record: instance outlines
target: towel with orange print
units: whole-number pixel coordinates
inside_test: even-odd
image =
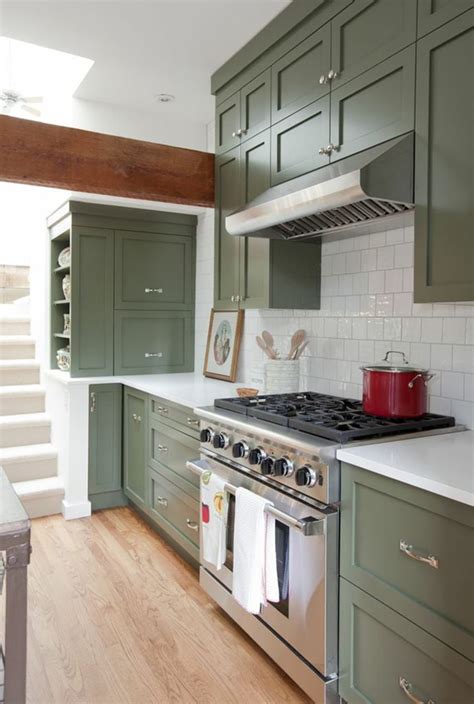
[[[226,561],[226,536],[228,501],[224,479],[211,471],[205,471],[201,477],[201,558],[220,570]]]

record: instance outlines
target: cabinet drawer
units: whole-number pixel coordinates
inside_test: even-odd
[[[150,408],[151,416],[157,420],[162,420],[176,429],[184,432],[196,438],[199,438],[199,430],[200,422],[198,417],[188,408],[162,399],[158,397],[151,397],[150,402]]]
[[[199,441],[162,423],[151,420],[150,426],[149,463],[156,469],[158,464],[165,466],[172,472],[186,481],[187,488],[187,492],[194,495],[198,492],[199,482],[198,477],[186,468],[186,462],[199,456]]]
[[[194,243],[192,237],[153,233],[120,231],[116,233],[115,250],[115,309],[166,310],[174,310],[191,309],[194,298],[193,263],[193,251]]]
[[[163,477],[160,473],[150,469],[151,493],[150,499],[151,503],[151,512],[157,514],[171,524],[184,536],[196,546],[199,546],[199,532],[200,528],[199,509],[199,502],[183,492],[176,486]]]
[[[444,704],[471,704],[474,700],[474,669],[472,663],[412,623],[367,594],[341,579],[340,586],[340,664],[339,693],[348,704],[408,704],[412,702]]]
[[[336,148],[331,155],[331,161],[338,160],[398,136],[414,129],[415,59],[415,49],[412,45],[339,88],[335,88],[331,93],[331,142]]]
[[[341,534],[341,575],[412,620],[460,652],[474,660],[474,562],[473,558],[474,534],[474,509],[354,467],[343,465],[342,481]]]
[[[186,312],[116,311],[115,316],[115,374],[126,374],[193,371],[193,317],[191,312]]]

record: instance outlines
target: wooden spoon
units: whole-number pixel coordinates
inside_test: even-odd
[[[304,350],[309,344],[309,340],[307,340],[302,343],[297,349],[294,356],[294,359],[297,360],[301,357],[302,353]]]
[[[273,351],[272,349],[268,348],[264,341],[263,340],[260,336],[256,336],[256,340],[258,345],[265,353],[270,359],[276,359],[276,355]]]
[[[299,329],[292,335],[291,342],[290,351],[288,355],[288,359],[293,359],[296,352],[299,346],[302,345],[305,340],[306,334],[305,330]]]
[[[274,339],[271,333],[265,330],[262,333],[261,337],[262,337],[267,347],[268,348],[274,352],[276,356],[278,356],[275,348]]]

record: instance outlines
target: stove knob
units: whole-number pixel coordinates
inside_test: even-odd
[[[216,449],[225,449],[229,446],[230,442],[228,437],[225,433],[221,432],[215,434],[212,440],[213,447]]]
[[[259,465],[266,457],[265,451],[258,447],[253,449],[249,453],[249,465]]]
[[[210,428],[205,428],[200,431],[200,442],[203,443],[208,443],[212,442],[214,435],[214,431]]]
[[[275,461],[274,472],[274,476],[288,477],[292,475],[294,471],[294,464],[288,457],[283,457]]]
[[[232,454],[234,458],[247,458],[249,455],[249,448],[246,442],[242,441],[239,441],[233,444],[232,450]]]
[[[273,475],[274,473],[274,466],[275,462],[273,458],[271,457],[267,457],[261,461],[261,473],[266,476],[267,475]]]
[[[317,480],[317,474],[314,469],[308,466],[303,466],[297,470],[295,478],[297,486],[308,487],[312,487],[316,484]]]

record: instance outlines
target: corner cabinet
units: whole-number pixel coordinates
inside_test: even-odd
[[[470,10],[418,41],[417,54],[416,148],[415,191],[416,200],[415,223],[415,278],[414,297],[416,302],[474,301],[474,231],[473,164],[474,84],[472,78],[472,68],[474,64],[474,10]]]

